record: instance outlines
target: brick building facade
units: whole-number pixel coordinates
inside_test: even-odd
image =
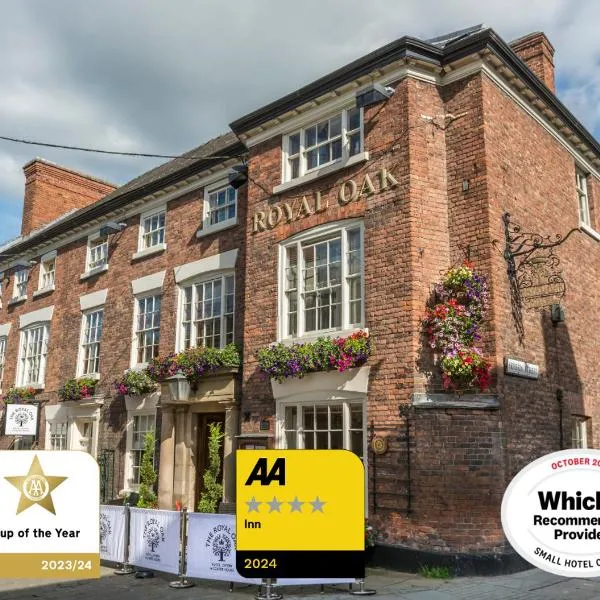
[[[47,224],[60,212],[40,214],[28,179],[24,216],[35,229],[0,249],[4,274],[0,342],[4,344],[3,387],[27,384],[26,333],[42,322],[41,337],[49,336],[44,381],[39,446],[49,448],[67,423],[66,445],[85,444],[99,458],[114,451],[114,493],[134,489],[134,436],[148,426],[159,429],[159,499],[163,508],[197,502],[206,422],[217,419],[225,423],[224,501],[233,502],[234,447],[343,447],[359,453],[366,465],[369,518],[378,531],[380,561],[393,564],[429,553],[480,558],[500,566],[513,556],[500,527],[500,502],[509,480],[529,461],[562,447],[599,445],[597,392],[599,384],[591,335],[599,328],[593,282],[600,260],[597,201],[600,191],[600,146],[554,95],[553,47],[542,33],[533,34],[508,45],[489,29],[477,27],[430,41],[402,38],[232,123],[231,132],[93,201],[101,183],[68,172],[92,189],[74,212]],[[136,324],[143,298],[160,298],[160,356],[181,349],[185,291],[204,297],[220,285],[222,345],[230,334],[243,352],[240,372],[207,377],[187,403],[174,403],[166,388],[146,399],[120,398],[109,384],[129,367],[137,367]],[[434,284],[449,267],[468,256],[488,279],[491,301],[481,346],[494,369],[490,392],[458,396],[443,390],[421,323]],[[257,371],[256,351],[275,342],[309,341],[321,335],[342,335],[367,328],[375,346],[367,366],[342,374],[330,371],[271,385]],[[97,394],[88,406],[58,404],[55,390],[65,378],[77,376],[86,318],[103,308]],[[515,275],[510,275],[506,242],[525,232],[566,239],[548,250],[515,257]],[[39,269],[50,260],[56,266],[52,290],[38,291]],[[508,359],[535,366],[537,378],[522,378],[506,372]],[[247,163],[247,183],[235,190],[227,185],[234,165]],[[66,170],[37,160],[25,169],[51,172],[59,178]],[[234,294],[233,334],[225,327],[227,294]],[[383,454],[372,451],[374,437],[386,441]],[[211,213],[226,205],[232,208],[211,220]],[[96,241],[108,222],[110,233]],[[4,436],[4,448],[15,441]]]

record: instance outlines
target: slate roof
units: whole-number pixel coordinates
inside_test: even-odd
[[[219,136],[176,158],[145,172],[92,204],[64,215],[24,236],[19,237],[0,246],[0,262],[3,254],[21,254],[29,248],[112,210],[126,205],[131,202],[219,163],[228,157],[242,156],[247,151],[234,133],[229,132]],[[221,156],[225,158],[210,158]]]

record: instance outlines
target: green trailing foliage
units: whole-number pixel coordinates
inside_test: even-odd
[[[87,377],[83,377],[77,379],[73,378],[66,381],[58,390],[58,396],[61,401],[79,401],[91,398],[94,394],[97,383],[95,379]]]
[[[220,423],[209,423],[209,430],[208,448],[209,458],[209,465],[203,476],[204,489],[201,494],[198,506],[198,512],[205,513],[216,513],[219,505],[222,499],[223,487],[218,481],[221,468],[221,463],[220,452],[224,433],[222,432]]]
[[[138,508],[157,508],[157,497],[154,491],[154,485],[157,479],[157,474],[154,468],[155,442],[155,435],[151,432],[147,432],[144,441],[144,448],[140,468],[140,477],[139,498],[137,504]]]
[[[146,367],[146,372],[150,379],[159,383],[179,373],[183,374],[191,384],[197,383],[203,376],[225,367],[238,367],[240,363],[240,354],[235,344],[231,343],[220,349],[211,347],[193,347],[176,354],[171,354],[163,358],[156,358]]]

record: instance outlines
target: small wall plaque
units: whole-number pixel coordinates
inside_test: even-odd
[[[530,379],[539,379],[539,365],[528,363],[516,359],[506,358],[505,361],[505,374]]]
[[[374,437],[371,443],[371,446],[374,453],[379,455],[383,454],[387,452],[388,446],[387,438],[381,437]]]

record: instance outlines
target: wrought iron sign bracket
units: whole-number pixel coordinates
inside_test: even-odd
[[[521,267],[532,259],[535,253],[546,250],[550,251],[546,256],[552,254],[552,249],[562,244],[575,232],[579,231],[579,228],[572,229],[564,236],[557,234],[553,237],[550,235],[543,236],[540,234],[522,231],[520,226],[510,222],[510,215],[507,211],[502,218],[504,224],[505,240],[505,247],[503,253],[504,258],[507,262],[509,277],[514,276]],[[517,266],[515,258],[522,257]]]
[[[511,216],[507,211],[502,218],[504,226],[504,248],[500,250],[498,241],[494,239],[493,244],[502,254],[507,264],[507,273],[509,281],[513,316],[520,340],[524,338],[524,330],[522,314],[524,300],[527,300],[527,308],[539,310],[559,302],[564,296],[566,286],[559,269],[560,261],[553,249],[564,243],[578,228],[572,229],[565,234],[547,235],[523,231],[519,225],[511,221]]]

